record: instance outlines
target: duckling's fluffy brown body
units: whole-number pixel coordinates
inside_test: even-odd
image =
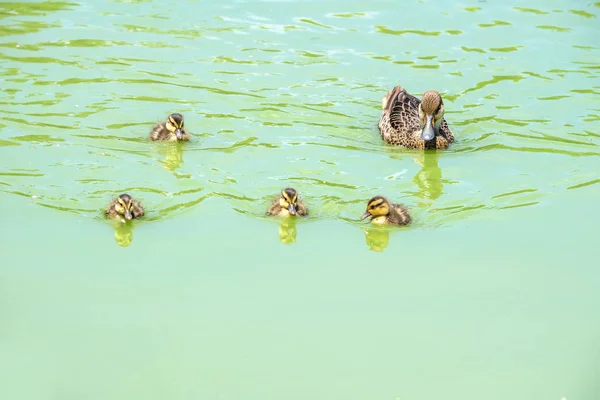
[[[303,201],[299,198],[295,189],[287,188],[282,191],[281,195],[277,197],[273,200],[266,213],[268,216],[291,216],[295,215],[304,216],[308,215],[308,209]],[[294,214],[290,213],[289,204],[293,204]]]
[[[374,224],[395,225],[407,225],[411,223],[411,218],[408,211],[408,208],[400,204],[391,203],[390,211],[388,215],[373,218],[371,222]]]
[[[167,129],[165,121],[160,123],[157,123],[153,126],[149,136],[150,139],[154,141],[162,141],[177,142],[178,140],[175,134]],[[182,130],[182,137],[181,141],[190,141],[190,134],[183,129]]]
[[[410,149],[446,149],[454,140],[454,136],[443,116],[443,109],[441,121],[435,128],[435,136],[430,140],[424,141],[421,136],[423,127],[420,115],[420,108],[421,100],[411,95],[403,87],[397,86],[392,91],[387,93],[382,100],[382,107],[383,109],[378,126],[383,140],[392,145],[403,146]],[[440,95],[440,104],[443,108],[443,103]]]
[[[186,141],[190,141],[190,134],[185,131],[183,115],[176,113],[172,113],[165,121],[154,125],[149,135],[149,138],[154,141],[170,141],[168,142]]]
[[[367,209],[361,218],[364,219],[370,216],[372,224],[385,225],[406,225],[410,224],[412,220],[407,209],[404,205],[392,203],[382,196],[375,196],[368,202]]]
[[[140,202],[131,198],[128,194],[122,194],[113,200],[107,207],[105,211],[105,217],[112,219],[126,219],[123,210],[124,209],[123,204],[129,209],[131,215],[131,219],[142,217],[145,213],[144,209]]]
[[[267,215],[272,216],[290,216],[288,209],[282,207],[279,203],[279,196],[273,200],[271,205],[267,211]],[[300,216],[308,216],[308,209],[304,203],[300,199],[298,202],[297,210],[296,214]]]

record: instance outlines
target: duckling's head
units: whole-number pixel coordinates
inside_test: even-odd
[[[115,205],[115,211],[119,214],[123,216],[127,220],[131,220],[133,217],[133,200],[130,195],[126,194],[121,194],[117,199]]]
[[[384,197],[380,196],[375,196],[368,202],[366,212],[362,215],[361,220],[363,220],[368,217],[371,216],[375,218],[381,216],[387,216],[390,212],[390,205],[388,201]]]
[[[418,110],[419,114],[422,131],[421,134],[421,138],[425,141],[434,140],[436,131],[438,130],[444,115],[444,106],[440,93],[434,90],[427,90],[424,94]]]
[[[298,198],[296,190],[292,188],[285,188],[281,193],[280,200],[279,198],[279,203],[281,207],[288,210],[290,215],[296,215]]]
[[[172,113],[167,119],[166,123],[166,127],[170,132],[175,134],[178,140],[183,140],[183,133],[182,129],[184,128],[184,123],[183,116],[178,113]]]

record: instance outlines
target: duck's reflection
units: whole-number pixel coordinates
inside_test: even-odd
[[[418,197],[424,199],[434,200],[440,197],[443,192],[442,172],[438,165],[440,154],[435,151],[425,151],[417,156],[416,161],[422,166],[421,170],[414,176],[413,181],[420,189],[414,194]]]
[[[128,247],[131,243],[133,239],[133,229],[132,224],[128,222],[123,223],[119,222],[115,224],[115,239],[118,245],[122,247]]]
[[[157,146],[159,154],[166,156],[162,162],[165,168],[171,171],[175,171],[183,162],[183,145],[180,143],[161,143]]]
[[[365,235],[365,239],[366,243],[370,250],[378,252],[381,252],[388,247],[389,243],[389,228],[384,226],[370,225],[362,228]]]
[[[279,229],[279,236],[281,243],[286,244],[291,244],[296,242],[297,231],[296,226],[296,218],[292,218],[288,217],[289,218],[281,218]]]

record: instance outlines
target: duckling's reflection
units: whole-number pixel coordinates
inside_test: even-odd
[[[440,197],[443,192],[442,172],[438,165],[440,154],[435,151],[425,151],[417,156],[416,160],[422,167],[420,171],[413,177],[413,182],[421,189],[414,194],[423,199],[427,199],[434,200]]]
[[[288,217],[289,218],[281,218],[279,229],[279,236],[281,243],[286,244],[291,244],[296,242],[297,231],[296,226],[296,218],[292,218]]]
[[[363,227],[363,229],[367,246],[373,251],[380,252],[384,251],[388,247],[389,243],[389,228],[384,226],[368,225],[370,226]]]
[[[158,152],[163,155],[165,155],[165,158],[163,162],[164,168],[174,172],[183,162],[183,145],[180,143],[159,143],[158,146]]]
[[[115,239],[118,245],[122,247],[128,247],[131,243],[133,239],[133,228],[131,223],[124,223],[120,222],[115,225]]]

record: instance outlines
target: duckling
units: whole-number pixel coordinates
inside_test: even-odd
[[[422,101],[411,95],[402,87],[396,86],[392,91],[387,93],[382,100],[383,111],[378,126],[383,140],[389,144],[401,146],[411,149],[446,149],[454,140],[454,136],[444,118],[444,106],[441,95],[436,90],[429,90],[424,93]]]
[[[106,216],[113,219],[122,219],[129,220],[143,216],[145,212],[139,201],[132,199],[130,195],[126,194],[121,194],[109,204],[105,212]]]
[[[274,215],[281,216],[304,216],[308,215],[308,209],[302,200],[298,198],[297,191],[292,188],[284,188],[279,197],[275,198],[265,214],[272,216]]]
[[[371,216],[371,221],[373,224],[388,225],[407,225],[411,223],[411,218],[406,207],[399,204],[392,204],[385,198],[381,196],[375,196],[368,202],[366,212],[362,215],[361,220]]]
[[[174,113],[169,116],[165,122],[155,124],[152,128],[149,136],[152,141],[168,141],[172,142],[181,141],[190,141],[190,136],[184,129],[184,116],[178,113]]]

